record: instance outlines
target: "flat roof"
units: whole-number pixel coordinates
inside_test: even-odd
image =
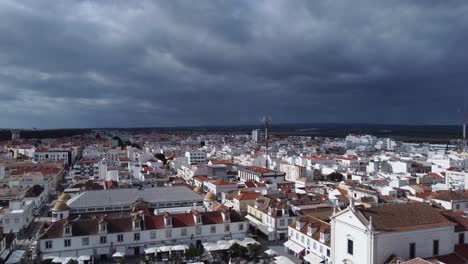
[[[129,205],[140,199],[148,203],[175,202],[188,201],[195,202],[204,201],[201,196],[185,186],[175,186],[171,187],[163,187],[145,188],[141,189],[135,188],[111,189],[105,190],[94,190],[85,192],[75,196],[70,199],[67,204],[71,209],[80,208],[111,206]]]

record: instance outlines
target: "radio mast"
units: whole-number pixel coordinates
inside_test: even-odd
[[[262,119],[263,125],[264,123],[265,135],[265,142],[266,154],[266,158],[265,156],[266,161],[265,165],[266,169],[269,169],[268,154],[268,127],[271,120],[271,119],[268,115],[264,115]]]

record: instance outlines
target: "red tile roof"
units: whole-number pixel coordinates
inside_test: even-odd
[[[234,199],[241,200],[254,200],[260,196],[261,196],[261,194],[257,192],[244,192],[234,197]]]

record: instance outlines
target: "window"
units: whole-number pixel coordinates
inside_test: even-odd
[[[19,223],[19,218],[14,218],[14,223]]]
[[[310,244],[310,239],[308,237],[307,241],[307,245],[309,248]]]
[[[410,259],[411,259],[415,258],[416,254],[416,252],[415,243],[410,243],[410,248],[409,252],[410,250],[409,256],[410,254]]]
[[[139,241],[140,239],[140,233],[134,233],[134,241]]]
[[[137,229],[141,228],[141,221],[134,221],[134,228]]]
[[[320,251],[319,249],[320,253],[323,253],[323,247],[324,246],[320,245]]]
[[[458,244],[464,244],[465,242],[465,238],[464,233],[460,233],[458,237]]]
[[[150,234],[150,239],[156,239],[156,235],[157,235],[156,231],[151,231]]]
[[[53,241],[46,241],[45,244],[45,248],[47,249],[51,249],[53,245],[52,242]]]
[[[330,257],[330,249],[327,249],[327,253],[326,251],[328,257]]]
[[[196,227],[196,233],[197,235],[201,235],[202,233],[202,227]]]
[[[210,231],[212,233],[216,233],[216,226],[211,226]]]
[[[244,225],[242,224],[243,223],[239,224],[239,230],[243,230],[244,229]]]
[[[459,210],[460,208],[460,204],[456,204],[456,209]]]
[[[71,232],[71,231],[70,227],[65,227],[65,234],[70,234]]]
[[[100,236],[100,243],[103,244],[107,243],[107,237],[105,236]]]
[[[304,243],[304,236],[301,236],[301,243]]]
[[[186,228],[182,228],[181,231],[181,236],[187,236],[187,229]]]
[[[70,247],[71,245],[71,240],[69,239],[65,239],[64,242],[64,247]]]
[[[172,229],[166,229],[166,238],[171,238],[172,236]]]
[[[288,225],[291,225],[293,220],[292,219],[288,219]]]
[[[100,226],[101,231],[106,231],[107,227],[107,224],[105,223],[101,223]]]
[[[285,224],[285,219],[280,219],[280,226],[284,226]]]
[[[439,240],[433,240],[433,255],[435,256],[439,255]]]
[[[83,239],[82,237],[82,246],[88,246],[89,244],[89,238],[88,237],[84,237]]]
[[[317,245],[315,241],[313,243],[313,249],[316,250],[317,249]]]
[[[354,247],[353,242],[353,240],[348,239],[347,242],[347,253],[351,255],[353,255],[353,245]]]
[[[117,237],[117,242],[123,242],[124,239],[123,234],[118,234]]]
[[[225,226],[225,232],[230,232],[230,226],[231,225],[227,224]]]

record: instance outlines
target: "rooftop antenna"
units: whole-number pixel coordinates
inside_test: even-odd
[[[263,125],[264,123],[265,135],[265,139],[266,157],[266,161],[265,165],[266,169],[269,169],[268,158],[268,127],[271,120],[271,119],[268,115],[264,115],[262,119]]]

